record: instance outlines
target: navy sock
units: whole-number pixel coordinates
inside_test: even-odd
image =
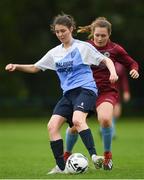
[[[63,146],[63,140],[62,139],[58,139],[60,140],[52,141],[51,140],[50,145],[53,152],[54,158],[55,156],[56,163],[61,170],[64,170],[65,168],[65,164],[63,156],[64,151]]]
[[[93,138],[92,134],[90,129],[85,129],[87,130],[82,130],[84,131],[79,132],[79,134],[82,140],[90,155],[91,156],[94,154],[96,154],[96,151]]]

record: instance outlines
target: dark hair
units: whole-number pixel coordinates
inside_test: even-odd
[[[94,31],[96,27],[102,27],[107,28],[109,36],[110,35],[111,35],[112,28],[110,27],[112,26],[110,22],[104,17],[99,17],[95,19],[90,25],[81,27],[81,26],[78,27],[78,31],[76,32],[81,33],[86,33],[84,32],[90,33],[89,37],[90,39],[93,35]]]
[[[76,24],[72,16],[62,13],[63,14],[60,14],[55,17],[54,18],[53,23],[50,25],[52,32],[55,32],[55,25],[60,24],[58,25],[63,25],[69,28],[73,27],[74,30],[76,30]]]

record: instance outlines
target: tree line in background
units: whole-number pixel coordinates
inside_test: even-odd
[[[0,73],[1,84],[0,89],[0,94],[1,106],[3,105],[10,106],[10,99],[13,104],[17,104],[17,100],[21,101],[23,105],[24,100],[29,101],[33,99],[35,100],[30,104],[41,102],[44,106],[48,104],[54,104],[56,99],[58,99],[61,93],[55,73],[50,71],[32,75],[18,72],[12,73],[5,72],[4,68],[7,63],[27,63],[29,64],[34,63],[38,60],[51,48],[59,43],[54,34],[50,33],[50,24],[52,23],[53,17],[62,12],[73,15],[77,23],[77,26],[90,24],[96,17],[105,16],[112,24],[112,34],[111,39],[123,45],[129,53],[140,65],[140,77],[138,81],[130,80],[132,95],[136,102],[144,99],[143,67],[144,27],[144,4],[142,0],[102,0],[91,0],[87,1],[79,0],[43,0],[39,1],[27,0],[0,0],[0,35],[0,60],[1,64]],[[76,37],[86,41],[86,35],[79,35]]]

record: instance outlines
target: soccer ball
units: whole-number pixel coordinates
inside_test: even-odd
[[[83,173],[87,171],[88,167],[88,160],[83,154],[79,153],[75,153],[70,156],[69,157],[67,160],[66,164],[66,168],[68,172],[68,173],[75,174]]]

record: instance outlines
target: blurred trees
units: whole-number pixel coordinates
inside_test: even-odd
[[[122,44],[132,57],[137,60],[140,65],[140,70],[141,76],[138,81],[130,80],[132,91],[132,95],[135,99],[144,98],[143,68],[143,64],[144,30],[144,4],[142,0],[108,0],[91,0],[87,1],[79,0],[43,0],[39,1],[27,0],[0,0],[0,60],[1,64],[0,73],[1,84],[0,89],[0,96],[1,102],[5,102],[5,99],[11,99],[9,98],[20,99],[38,98],[43,99],[43,102],[47,100],[54,101],[60,96],[61,92],[59,87],[59,83],[54,72],[49,71],[34,75],[26,74],[18,72],[9,74],[8,72],[5,72],[4,68],[7,63],[33,63],[40,59],[48,50],[59,43],[55,36],[50,31],[49,25],[51,24],[53,17],[59,13],[64,12],[72,15],[75,19],[78,25],[86,25],[91,23],[97,16],[105,16],[113,23],[112,40]],[[84,40],[87,38],[79,35],[78,37]]]

